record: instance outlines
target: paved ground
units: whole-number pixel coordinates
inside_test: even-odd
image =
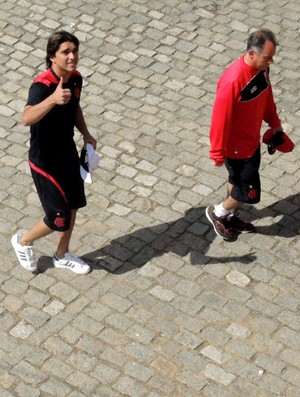
[[[300,348],[299,185],[299,64],[300,6],[297,0],[238,1],[188,0],[133,0],[81,1],[11,0],[0,3],[0,52],[1,56],[0,125],[1,206],[0,217],[1,266],[0,277],[0,395],[27,397],[49,396],[216,397],[300,397]],[[81,41],[80,69],[85,79],[82,104],[91,132],[98,138],[102,164],[95,174],[95,183],[86,186],[88,206],[80,212],[73,242],[73,251],[89,260],[94,270],[87,277],[52,268],[51,257],[55,248],[55,235],[37,243],[39,274],[31,274],[18,266],[10,245],[10,237],[18,228],[30,228],[41,215],[26,161],[29,133],[20,123],[21,114],[33,77],[44,68],[45,44],[50,33],[61,28],[74,32]],[[271,28],[278,36],[280,46],[271,76],[281,118],[296,144],[293,154],[268,156],[264,149],[262,167],[263,196],[261,203],[244,214],[257,225],[257,233],[250,236],[243,235],[234,243],[226,243],[215,236],[204,215],[207,204],[219,202],[225,193],[225,169],[213,167],[208,158],[208,134],[211,110],[217,78],[226,66],[243,52],[250,29],[261,26]]]

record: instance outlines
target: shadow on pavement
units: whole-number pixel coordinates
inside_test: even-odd
[[[263,226],[256,225],[256,233],[265,235],[276,236],[287,238],[295,237],[299,235],[300,229],[299,221],[300,217],[300,194],[297,194],[286,197],[286,198],[278,201],[258,211],[255,206],[250,209],[248,213],[252,220],[266,218],[270,218],[270,222],[269,221],[267,225]],[[278,221],[274,222],[271,219],[279,217]]]
[[[164,223],[151,227],[143,228],[121,237],[114,240],[108,245],[100,249],[85,255],[85,258],[94,263],[93,268],[104,268],[111,272],[121,274],[144,265],[151,260],[167,253],[173,253],[181,257],[189,256],[187,260],[194,265],[204,265],[237,262],[247,264],[252,262],[257,258],[251,253],[246,255],[226,257],[222,256],[214,257],[206,255],[211,244],[215,237],[215,234],[205,215],[205,207],[191,208],[186,212],[185,216],[169,223]]]
[[[254,253],[238,256],[209,256],[207,253],[212,242],[216,237],[214,232],[205,215],[205,206],[187,210],[185,216],[174,221],[140,229],[111,241],[110,244],[84,255],[84,259],[91,263],[93,270],[101,268],[113,273],[121,274],[142,266],[151,260],[167,253],[173,253],[181,257],[189,256],[187,260],[194,265],[205,265],[236,262],[244,264],[251,264],[256,258]],[[259,220],[270,217],[270,223],[265,226],[256,226],[256,233],[259,234],[289,238],[299,235],[300,201],[300,194],[288,197],[259,210],[254,206],[242,211],[250,221]],[[52,267],[52,259],[44,256],[38,260],[39,272],[43,272]],[[278,221],[273,222],[272,218],[280,217]]]

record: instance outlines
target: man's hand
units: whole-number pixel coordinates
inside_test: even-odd
[[[222,166],[224,164],[224,160],[214,160],[214,161],[213,165],[216,166]]]
[[[52,95],[54,100],[57,105],[62,105],[66,104],[70,101],[71,97],[71,93],[70,89],[66,88],[64,90],[63,85],[63,79],[61,76],[60,81],[56,89]]]
[[[88,143],[92,144],[94,150],[96,150],[97,144],[97,142],[95,138],[89,133],[88,133],[84,135],[83,134],[84,146],[85,148]]]
[[[24,126],[32,125],[40,121],[54,106],[67,104],[71,98],[71,91],[68,89],[63,89],[63,78],[61,78],[53,94],[49,96],[41,102],[33,106],[25,106],[22,116],[22,122]]]

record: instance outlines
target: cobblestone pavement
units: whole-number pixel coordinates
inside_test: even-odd
[[[27,397],[49,396],[216,397],[300,397],[300,346],[299,187],[299,89],[300,5],[298,1],[276,0],[257,1],[239,0],[111,0],[89,1],[2,0],[0,6],[0,52],[1,56],[0,125],[1,204],[0,219],[1,264],[0,283],[0,395]],[[80,69],[85,81],[82,104],[91,133],[98,138],[101,163],[95,174],[95,183],[86,186],[88,206],[80,212],[73,240],[74,251],[91,263],[93,270],[88,276],[78,276],[70,272],[53,268],[50,263],[56,243],[53,235],[36,244],[39,274],[32,274],[19,267],[10,244],[10,237],[18,228],[30,228],[42,214],[31,180],[27,163],[29,130],[21,125],[21,114],[31,82],[38,71],[44,70],[45,44],[50,33],[61,28],[74,32],[81,41]],[[205,207],[222,199],[225,192],[226,169],[213,167],[208,158],[208,134],[211,110],[217,79],[224,68],[242,53],[250,30],[261,26],[272,28],[281,43],[270,73],[281,119],[297,146],[292,154],[268,156],[264,148],[261,171],[263,190],[262,202],[243,214],[257,225],[257,234],[239,236],[235,243],[227,243],[215,235],[204,214]]]

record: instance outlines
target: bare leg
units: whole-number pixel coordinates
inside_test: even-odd
[[[26,245],[31,246],[37,240],[48,235],[53,232],[44,222],[43,220],[40,220],[32,229],[24,234],[20,240],[20,245]],[[65,253],[69,251],[69,245],[76,218],[77,210],[71,210],[71,217],[70,228],[66,231],[58,233],[58,240],[57,253],[58,257],[64,257]]]
[[[71,238],[71,237],[75,223],[77,213],[77,209],[73,209],[75,210],[71,210],[71,218],[70,227],[67,231],[61,232],[58,233],[58,243],[57,250],[56,254],[58,258],[63,258],[65,254],[69,251],[69,245]]]
[[[69,252],[69,245],[76,218],[77,209],[73,209],[75,210],[71,210],[71,220],[70,227],[67,231],[63,232],[59,232],[58,238],[58,242],[57,251],[53,258],[53,263],[56,268],[68,269],[78,274],[88,274],[91,270],[90,266],[82,260]]]
[[[227,188],[227,197],[222,203],[225,210],[229,211],[233,211],[241,207],[242,204],[243,203],[236,200],[231,197],[231,193],[233,186],[232,184],[228,183]]]
[[[32,246],[34,242],[34,241],[46,236],[51,233],[54,232],[44,223],[45,222],[41,219],[31,230],[27,232],[22,236],[20,240],[20,244],[23,245]]]

